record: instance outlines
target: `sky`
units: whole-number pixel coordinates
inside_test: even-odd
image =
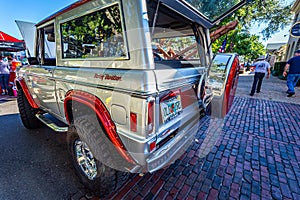
[[[290,29],[292,25],[293,24],[291,24],[287,26],[283,28],[285,29],[279,30],[272,35],[270,36],[272,37],[267,40],[262,40],[263,36],[260,33],[263,28],[264,24],[263,23],[260,27],[257,22],[255,25],[254,23],[250,30],[251,35],[252,34],[255,34],[260,36],[260,42],[262,42],[265,46],[269,43],[287,43],[288,39],[289,39],[289,35]],[[295,2],[295,0],[281,0],[282,5],[289,5]]]
[[[271,36],[268,40],[263,40],[263,36],[260,33],[263,27],[261,27],[257,24],[253,24],[253,25],[250,29],[250,33],[253,34],[259,35],[260,36],[260,40],[259,41],[263,43],[265,46],[269,43],[286,43],[288,41],[289,37],[289,30],[292,24],[288,25],[288,26],[281,30],[279,30],[272,35]]]
[[[71,4],[77,0],[15,0],[11,1],[5,0],[1,0],[0,23],[0,31],[4,32],[18,39],[23,39],[16,24],[14,20],[17,20],[36,23],[40,21],[54,13],[59,10]]]
[[[75,0],[16,0],[12,1],[4,0],[1,2],[0,21],[0,30],[10,35],[19,39],[22,39],[21,35],[15,21],[16,20],[31,22],[36,23],[40,21],[54,13],[59,10],[77,1]],[[280,31],[272,36],[273,37],[266,41],[261,40],[264,44],[278,42],[287,42],[288,38],[289,30],[290,27],[286,27],[285,29]],[[262,29],[254,25],[250,32],[253,34],[258,34]],[[282,0],[286,3],[290,3],[295,0]],[[288,35],[285,38],[284,35]]]
[[[272,35],[272,37],[266,41],[262,42],[269,43],[286,43],[288,41],[289,37],[290,30],[291,26],[288,26],[286,27],[282,30]]]

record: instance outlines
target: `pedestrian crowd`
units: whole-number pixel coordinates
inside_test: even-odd
[[[1,56],[0,59],[0,80],[2,92],[2,95],[8,95],[9,87],[10,68],[11,68],[9,64],[9,61],[7,57],[2,58]]]
[[[16,70],[17,66],[21,66],[21,62],[16,59],[17,58],[12,58],[11,56],[5,57],[0,56],[0,94],[3,95],[8,95],[12,96],[15,95],[13,89],[14,84],[14,80],[16,76]]]

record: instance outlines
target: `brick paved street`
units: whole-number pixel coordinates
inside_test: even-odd
[[[250,98],[261,99],[270,100],[275,101],[300,104],[300,87],[296,87],[295,89],[296,95],[292,97],[291,98],[287,97],[286,91],[287,91],[286,81],[285,80],[281,80],[274,76],[270,76],[270,79],[264,79],[263,81],[261,93],[257,94],[257,93],[252,97]],[[253,80],[253,74],[249,75],[248,73],[246,74],[241,74],[239,80],[236,96],[248,97],[250,97],[249,95],[251,88]]]
[[[203,158],[199,158],[199,152],[210,119],[206,117],[201,121],[202,127],[197,136],[197,139],[184,156],[168,168],[152,174],[147,174],[142,177],[134,174],[123,187],[115,193],[106,198],[109,199],[223,199],[300,199],[300,102],[299,97],[287,98],[285,92],[286,88],[285,82],[273,77],[269,80],[264,81],[262,94],[256,95],[252,99],[248,96],[250,85],[253,77],[245,77],[241,76],[235,102],[230,114],[225,120],[225,125],[217,142],[208,155]],[[277,101],[264,100],[271,97]],[[273,90],[276,90],[275,96]]]
[[[285,82],[273,76],[270,80],[264,80],[261,93],[250,98],[249,94],[253,76],[243,75],[239,80],[237,95],[231,112],[225,119],[223,128],[221,132],[206,133],[210,122],[208,116],[201,120],[201,129],[195,141],[184,155],[167,169],[163,169],[151,174],[146,174],[142,177],[138,175],[131,175],[130,179],[117,191],[104,199],[208,199],[300,199],[300,88],[296,88],[296,96],[288,99],[285,93],[286,87]],[[55,166],[49,167],[47,163],[52,163],[54,157],[48,156],[42,159],[33,157],[30,163],[24,161],[2,160],[2,165],[10,167],[0,167],[3,171],[16,178],[10,179],[3,175],[4,181],[0,191],[0,199],[15,199],[13,194],[21,191],[23,199],[40,199],[35,197],[44,196],[44,199],[53,199],[55,192],[63,199],[70,199],[77,200],[92,199],[96,200],[100,198],[86,197],[83,189],[76,181],[76,177],[72,170],[71,165],[68,161],[64,142],[58,142],[63,140],[65,136],[56,134],[46,128],[34,132],[26,130],[20,122],[16,105],[15,98],[1,97],[0,101],[1,105],[0,110],[3,119],[9,120],[13,119],[16,127],[10,127],[21,133],[16,134],[12,133],[7,139],[3,136],[2,141],[10,141],[12,146],[8,146],[9,149],[14,149],[16,145],[23,151],[25,142],[31,141],[27,145],[32,145],[39,150],[27,148],[26,152],[34,155],[56,155],[57,151],[61,156],[53,162]],[[12,150],[8,156],[25,160],[29,156],[16,154]],[[31,184],[32,189],[24,188],[22,173],[26,173],[26,182]],[[35,169],[41,177],[33,175],[33,165],[37,164],[43,166],[41,169]],[[26,166],[26,170],[18,165],[20,163]],[[45,170],[47,175],[54,179],[45,178]],[[68,186],[64,188],[55,182]],[[40,150],[38,146],[47,147]],[[12,141],[9,137],[18,138]],[[13,173],[18,169],[21,173]],[[206,149],[208,154],[204,156]],[[27,177],[35,177],[33,180]]]

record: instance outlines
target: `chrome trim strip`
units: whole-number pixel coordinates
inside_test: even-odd
[[[52,80],[67,83],[79,85],[95,88],[100,89],[104,89],[118,92],[125,93],[129,93],[132,95],[130,96],[135,96],[147,98],[150,95],[154,95],[158,92],[146,92],[138,91],[128,90],[120,88],[116,88],[116,87],[102,85],[94,84],[87,83],[75,80],[68,80],[61,78],[53,77]]]

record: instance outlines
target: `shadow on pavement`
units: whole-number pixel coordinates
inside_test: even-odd
[[[23,127],[18,114],[0,115],[0,125],[1,129],[0,138],[0,161],[1,165],[0,170],[0,199],[69,199],[76,193],[83,188],[76,176],[73,170],[66,147],[65,134],[56,134],[46,127],[44,128],[33,130],[29,130]]]

